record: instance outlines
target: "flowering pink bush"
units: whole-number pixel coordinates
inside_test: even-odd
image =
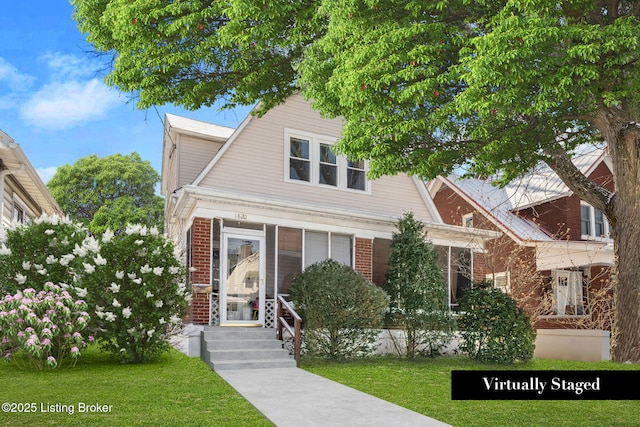
[[[42,370],[46,367],[55,368],[68,362],[73,366],[87,344],[81,332],[86,328],[90,318],[87,312],[87,303],[74,298],[60,286],[47,281],[42,292],[29,288],[18,292],[13,295],[9,294],[0,299],[0,354],[8,361],[19,351],[23,352],[32,367]],[[89,336],[87,340],[92,341],[93,337]]]

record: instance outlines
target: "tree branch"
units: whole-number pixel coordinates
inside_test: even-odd
[[[553,149],[546,150],[547,157],[545,161],[549,166],[562,180],[569,188],[574,193],[587,202],[595,208],[603,212],[607,212],[614,194],[587,178],[575,165],[564,148],[558,142]]]

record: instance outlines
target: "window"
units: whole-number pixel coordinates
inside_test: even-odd
[[[581,205],[581,234],[584,236],[591,236],[591,207],[589,206]]]
[[[604,216],[602,212],[594,209],[595,234],[597,236],[607,236],[607,231],[605,225],[605,221]]]
[[[290,179],[304,181],[310,182],[310,158],[309,147],[310,143],[308,140],[292,137],[290,139],[290,147],[289,175]]]
[[[462,216],[462,225],[465,227],[473,228],[473,213],[469,213]]]
[[[353,263],[353,236],[349,235],[282,227],[278,227],[278,247],[277,262],[279,293],[287,293],[291,282],[296,275],[312,264],[323,261],[329,258],[351,267]]]
[[[286,164],[285,180],[290,182],[305,183],[336,188],[341,190],[368,191],[368,183],[366,178],[367,166],[366,161],[350,161],[346,157],[334,154],[333,148],[334,138],[316,135],[299,131],[285,130],[285,142]]]
[[[305,241],[304,262],[304,267],[306,268],[315,263],[323,261],[329,258],[348,266],[352,266],[352,240],[351,236],[324,232],[308,231],[305,230],[304,237]]]
[[[492,280],[495,288],[500,290],[508,295],[510,292],[510,272],[498,272],[500,273],[490,274],[486,275],[486,280]]]
[[[347,169],[347,187],[352,189],[365,191],[366,176],[365,165],[364,161],[349,161]]]
[[[305,241],[304,264],[305,268],[311,265],[322,261],[328,258],[329,247],[328,242],[328,233],[307,231],[305,233]]]
[[[25,219],[24,209],[19,206],[18,204],[14,204],[13,209],[13,221],[17,222],[18,223],[24,223]]]
[[[584,315],[582,272],[578,271],[558,270],[552,270],[553,309],[554,314],[559,315]]]
[[[585,203],[581,203],[581,234],[582,239],[612,239],[612,229],[605,215],[600,211]]]
[[[448,246],[435,245],[434,247],[438,255],[440,265],[444,274],[445,280],[448,285],[448,292],[449,306],[454,307],[458,305],[458,301],[467,289],[471,287],[472,281],[471,281],[473,269],[472,260],[472,255],[470,249]]]
[[[337,160],[335,154],[333,153],[331,145],[320,143],[320,168],[319,183],[322,184],[336,186],[337,184]]]

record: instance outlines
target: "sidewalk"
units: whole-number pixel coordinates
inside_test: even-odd
[[[403,426],[420,427],[444,427],[449,425],[311,373],[297,368],[276,368],[270,369],[225,370],[216,372],[278,427],[330,426],[397,427]]]

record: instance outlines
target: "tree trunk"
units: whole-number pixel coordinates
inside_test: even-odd
[[[612,327],[612,360],[619,362],[640,363],[640,126],[636,120],[618,111],[601,111],[592,118],[591,122],[597,128],[607,143],[612,161],[612,171],[615,182],[615,193],[610,193],[589,180],[580,173],[562,148],[550,153],[549,165],[575,194],[606,214],[613,228],[614,248],[614,265],[612,272],[614,295],[613,299],[614,321]]]
[[[614,320],[612,328],[612,359],[617,362],[625,362],[640,363],[640,199],[640,133],[635,124],[619,127],[615,135],[606,136],[613,162],[613,172],[616,179],[616,194],[612,201],[611,213],[613,217],[615,258],[614,283]]]

